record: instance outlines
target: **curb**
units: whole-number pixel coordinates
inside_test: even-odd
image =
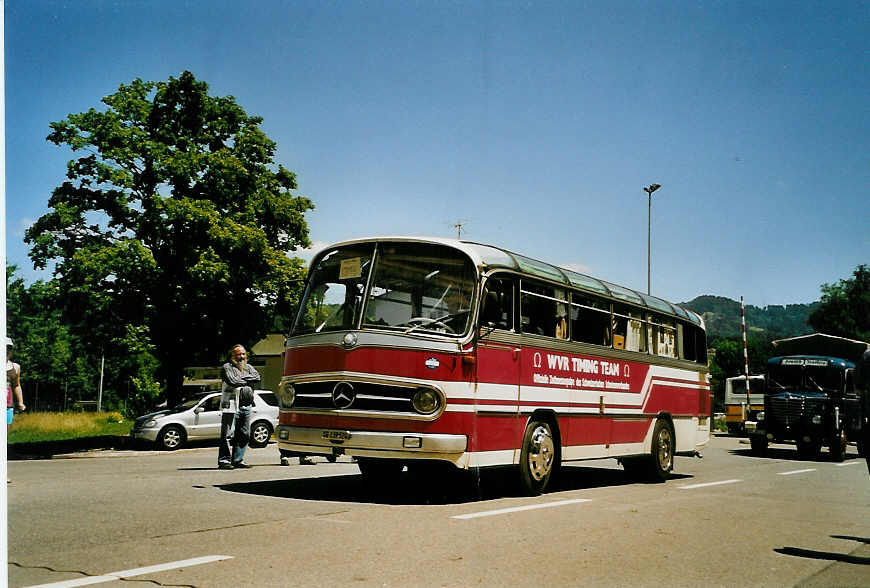
[[[107,436],[90,437],[57,441],[51,441],[11,444],[7,446],[7,460],[25,460],[52,459],[55,455],[71,454],[96,450],[125,450],[134,448],[134,441],[128,436],[106,435]]]

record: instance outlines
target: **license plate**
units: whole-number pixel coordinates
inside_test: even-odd
[[[351,439],[352,436],[350,432],[346,431],[322,431],[322,439],[332,441],[345,441]]]

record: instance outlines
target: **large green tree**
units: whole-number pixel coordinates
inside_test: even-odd
[[[231,96],[211,97],[207,84],[186,72],[163,83],[135,80],[102,99],[104,106],[52,123],[48,141],[71,149],[75,156],[67,165],[67,180],[53,191],[48,210],[26,233],[35,267],[45,267],[54,259],[54,275],[64,301],[64,313],[72,328],[96,347],[145,338],[158,360],[170,403],[179,399],[184,367],[198,361],[216,361],[232,342],[253,343],[261,337],[278,314],[286,313],[295,303],[303,270],[301,261],[290,256],[294,248],[310,246],[304,214],[314,206],[309,199],[292,193],[297,189],[296,175],[274,161],[276,145],[261,129],[262,118],[248,115]]]
[[[817,332],[870,342],[870,267],[863,264],[855,269],[851,278],[841,280],[835,284],[825,284],[821,286],[822,296],[818,307],[810,314],[809,323]]]

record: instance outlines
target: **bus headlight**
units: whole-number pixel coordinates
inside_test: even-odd
[[[291,382],[286,380],[282,380],[279,385],[277,394],[281,408],[291,408],[295,400],[296,395],[295,390]]]
[[[415,392],[412,398],[412,404],[415,410],[422,414],[430,414],[436,411],[439,407],[439,396],[434,390],[423,388],[418,388]]]

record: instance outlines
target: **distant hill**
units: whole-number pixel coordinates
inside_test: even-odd
[[[752,338],[773,339],[803,335],[814,332],[807,322],[810,314],[819,302],[814,302],[809,304],[772,305],[762,308],[751,305],[746,305],[747,336]],[[708,340],[718,337],[741,337],[741,314],[739,302],[725,297],[709,295],[702,295],[688,302],[679,303],[681,306],[703,316],[707,328]]]

